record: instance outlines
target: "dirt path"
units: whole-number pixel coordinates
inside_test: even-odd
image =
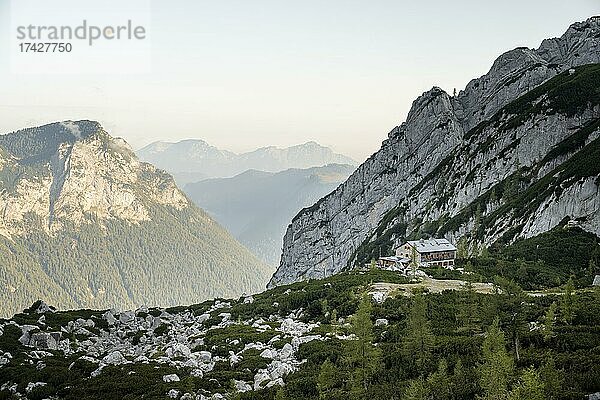
[[[465,281],[459,280],[441,280],[430,278],[422,278],[421,282],[406,284],[397,284],[380,282],[372,284],[371,287],[370,293],[376,300],[381,301],[390,296],[394,292],[400,295],[408,296],[412,295],[412,291],[419,288],[426,289],[431,293],[440,293],[445,290],[461,290],[465,284]],[[473,290],[478,293],[491,294],[495,293],[495,288],[493,284],[489,283],[472,283]]]

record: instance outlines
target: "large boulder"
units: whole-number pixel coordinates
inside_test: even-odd
[[[165,352],[166,356],[172,359],[174,358],[178,358],[182,357],[185,358],[189,358],[191,355],[191,351],[189,347],[184,344],[180,343],[177,343],[167,348]]]
[[[200,350],[199,355],[200,360],[207,363],[211,361],[212,359],[212,355],[210,352],[206,351],[201,351]]]
[[[106,364],[113,365],[120,365],[126,363],[127,361],[120,351],[113,351],[102,359],[102,362]]]
[[[111,326],[115,324],[117,320],[112,312],[112,311],[108,310],[110,311],[106,311],[102,316],[103,319],[107,321],[108,325]]]
[[[59,332],[48,333],[46,332],[37,332],[32,334],[29,341],[29,345],[36,348],[41,349],[58,350],[58,342],[60,341],[61,333]]]
[[[251,386],[247,383],[243,381],[234,380],[234,385],[237,392],[245,392],[250,391],[252,390],[252,386]]]
[[[179,382],[180,380],[179,376],[176,374],[169,374],[163,376],[163,381],[166,383],[175,382]]]
[[[277,357],[281,360],[287,360],[292,358],[294,350],[292,345],[288,343],[287,342],[279,352]]]
[[[263,383],[267,382],[271,380],[270,374],[267,371],[263,370],[259,370],[259,372],[255,375],[254,380],[254,390],[258,390],[262,388],[263,387]]]
[[[293,372],[294,368],[289,364],[283,362],[275,361],[270,365],[270,377],[273,381],[283,377],[292,372]]]
[[[54,307],[50,306],[42,300],[38,300],[37,302],[33,304],[32,308],[35,313],[39,314],[52,313],[56,312],[56,310]]]
[[[124,311],[126,312],[122,312],[119,316],[119,320],[122,324],[126,324],[131,322],[135,320],[135,312],[131,311]]]

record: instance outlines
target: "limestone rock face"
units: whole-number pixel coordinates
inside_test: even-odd
[[[300,212],[292,221],[285,234],[280,265],[269,283],[270,287],[311,278],[319,278],[339,272],[355,262],[363,244],[381,237],[385,231],[390,231],[391,241],[400,240],[401,235],[391,231],[395,224],[404,223],[408,232],[419,232],[427,222],[436,223],[437,233],[455,241],[473,231],[473,216],[458,220],[472,202],[518,171],[525,170],[531,175],[530,186],[570,158],[576,151],[550,158],[560,143],[599,118],[600,108],[595,104],[585,104],[574,112],[557,112],[549,106],[548,93],[537,94],[534,90],[553,78],[560,79],[573,68],[600,62],[600,18],[596,17],[571,26],[562,37],[545,40],[538,49],[518,48],[504,53],[496,60],[488,73],[470,82],[465,89],[453,97],[436,87],[415,99],[405,122],[391,131],[379,150],[360,166],[348,180],[327,196]],[[494,223],[479,241],[486,245],[494,242],[514,226],[523,226],[513,237],[529,237],[550,229],[567,216],[583,219],[582,228],[600,234],[600,216],[598,212],[598,180],[593,176],[577,182],[567,181],[564,189],[548,195],[547,199],[528,215],[518,217],[512,213],[494,218]],[[532,116],[522,109],[523,119],[515,118],[517,100],[530,92],[541,111]],[[490,215],[508,202],[505,198],[482,209],[483,216]],[[597,129],[592,129],[584,144],[589,144],[598,137]]]
[[[0,145],[5,144],[10,152],[12,138],[23,136],[32,141],[40,142],[45,148],[36,154],[25,154],[24,150],[16,149],[12,155],[3,159],[3,170],[13,170],[17,179],[12,190],[4,190],[0,195],[0,233],[5,236],[22,235],[32,228],[27,216],[34,214],[43,228],[50,233],[61,229],[66,221],[78,226],[94,217],[100,220],[119,219],[134,223],[149,220],[147,203],[156,203],[182,209],[189,206],[189,202],[175,184],[172,178],[149,164],[139,162],[127,144],[121,139],[113,139],[96,123],[88,121],[57,123],[34,129],[32,134],[27,136],[21,131],[1,137]],[[55,131],[62,139],[59,143],[56,138],[46,133]],[[137,189],[141,186],[151,190],[142,192]],[[18,178],[25,168],[25,174]]]

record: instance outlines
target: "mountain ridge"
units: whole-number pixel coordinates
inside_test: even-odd
[[[222,150],[199,139],[189,139],[177,142],[155,142],[137,151],[140,158],[172,173],[180,185],[195,182],[209,178],[224,178],[231,177],[250,169],[260,170],[270,172],[278,172],[292,168],[307,168],[335,163],[339,164],[356,165],[356,161],[346,156],[334,152],[329,148],[312,141],[301,144],[283,148],[272,146],[262,147],[248,152],[238,153]]]
[[[274,266],[279,262],[282,240],[288,221],[298,210],[314,201],[338,186],[354,170],[353,166],[330,164],[325,166],[305,169],[290,169],[278,172],[265,172],[251,169],[230,178],[212,178],[186,185],[183,190],[197,205],[204,209],[231,232],[235,237],[268,264]]]
[[[592,96],[591,106],[587,102],[573,113],[555,113],[541,108],[552,88],[526,104],[519,103],[521,108],[507,109],[494,120],[494,116],[504,107],[561,74],[555,83],[559,84],[573,72],[581,81],[565,86],[564,97],[576,98],[579,90],[594,90],[594,83],[585,80],[591,71],[574,67],[600,62],[600,17],[571,25],[562,38],[545,39],[537,50],[518,48],[504,53],[496,60],[488,73],[471,81],[455,98],[436,87],[415,99],[405,122],[390,131],[380,150],[374,154],[339,188],[296,216],[288,228],[284,241],[284,249],[279,268],[270,282],[271,286],[338,272],[357,262],[368,261],[374,248],[388,252],[407,236],[434,235],[445,222],[456,215],[494,185],[507,179],[522,167],[530,168],[551,151],[551,147],[568,138],[570,130],[598,118],[597,98]],[[469,235],[475,223],[476,209],[454,230],[443,232],[448,238],[456,240]],[[502,236],[511,224],[520,225],[521,221],[507,220],[497,233],[487,232],[482,237],[468,238],[474,246],[491,244],[487,238]],[[452,159],[468,136],[475,138],[468,158]],[[569,201],[552,221],[564,218],[567,206],[574,218],[580,217],[577,206]],[[495,124],[504,124],[508,133],[494,134]],[[548,225],[545,230],[551,229],[550,214],[539,211]],[[480,203],[482,218],[494,211]],[[525,188],[525,182],[518,181],[519,190]],[[594,208],[597,200],[585,207]],[[546,131],[554,133],[545,140]],[[460,190],[447,187],[456,184]],[[453,167],[460,173],[452,174]]]
[[[62,308],[85,307],[129,307],[144,304],[169,305],[191,300],[260,290],[266,282],[270,269],[258,260],[203,211],[195,206],[179,189],[169,174],[139,160],[122,139],[114,139],[97,123],[89,121],[66,121],[17,131],[0,138],[0,286],[7,289],[0,291],[0,313],[5,314],[19,309],[39,297],[45,297]]]

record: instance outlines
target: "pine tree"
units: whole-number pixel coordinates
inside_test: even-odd
[[[545,400],[544,386],[537,371],[532,367],[525,369],[519,383],[511,393],[509,397],[510,400]]]
[[[415,278],[417,269],[418,267],[417,255],[416,246],[412,246],[411,249],[411,267],[412,277]]]
[[[558,394],[561,389],[563,385],[564,380],[562,372],[556,369],[554,359],[552,356],[548,356],[543,362],[539,370],[541,379],[544,385],[545,399],[551,400],[559,398]]]
[[[403,395],[401,400],[427,400],[428,398],[429,392],[422,377],[412,380]]]
[[[493,207],[498,200],[495,187],[491,191],[488,203],[490,203]]]
[[[451,385],[452,399],[460,399],[471,398],[470,394],[472,393],[473,385],[474,387],[472,380],[463,366],[461,359],[459,359],[455,365],[453,373],[451,380]]]
[[[319,374],[317,380],[317,387],[319,394],[319,399],[327,399],[334,388],[338,387],[339,381],[339,374],[334,364],[327,358],[321,366]]]
[[[376,260],[372,259],[369,265],[369,270],[373,271],[374,270],[377,268]]]
[[[476,294],[470,281],[466,281],[459,295],[458,307],[456,313],[456,317],[458,325],[458,331],[470,333],[475,332],[479,329],[480,321],[480,312]]]
[[[477,206],[474,218],[474,222],[473,233],[474,237],[478,237],[478,232],[481,226],[482,218],[482,208],[481,203],[478,203]]]
[[[418,372],[423,374],[431,357],[431,352],[435,342],[435,338],[431,331],[429,322],[426,314],[427,310],[427,306],[425,298],[422,293],[418,292],[413,297],[412,304],[407,323],[407,329],[403,345],[404,354],[413,361]]]
[[[589,262],[588,263],[588,276],[589,274],[592,278],[595,276],[597,269],[598,271],[597,263],[595,258],[590,258]]]
[[[347,342],[346,361],[352,372],[350,379],[350,389],[354,399],[365,399],[367,394],[368,389],[374,376],[381,366],[381,352],[373,343],[373,325],[371,319],[371,301],[369,295],[364,295],[360,303],[356,313],[351,319],[352,333],[356,336],[356,340],[351,340]]]
[[[468,244],[467,240],[465,236],[464,236],[459,239],[459,240],[457,244],[457,258],[462,259],[466,259],[469,257]]]
[[[430,375],[427,379],[427,387],[430,392],[435,394],[435,400],[450,400],[452,395],[451,390],[451,381],[450,377],[448,373],[448,368],[447,363],[445,359],[441,359],[438,364],[437,371]]]
[[[518,195],[520,190],[520,184],[522,176],[521,168],[518,159],[516,165],[516,169],[514,173],[509,177],[505,180],[503,197],[508,204],[515,199]]]
[[[554,336],[554,327],[556,316],[557,305],[554,301],[549,307],[545,314],[544,319],[544,323],[542,333],[545,341],[547,341]]]
[[[490,258],[490,252],[488,248],[487,247],[483,247],[480,254],[480,258],[485,260]]]
[[[574,318],[575,308],[574,285],[572,277],[570,277],[565,287],[565,291],[561,298],[560,305],[560,310],[562,319],[565,323],[570,325]]]
[[[520,360],[520,338],[524,332],[529,328],[524,314],[523,305],[525,301],[525,295],[522,288],[515,282],[501,277],[496,277],[496,282],[508,296],[507,303],[507,307],[511,315],[509,329],[510,337],[516,359]]]
[[[337,310],[335,309],[333,309],[332,313],[331,311],[330,324],[332,325],[332,329],[336,330],[337,329],[338,321],[338,317]]]
[[[279,388],[276,393],[275,400],[285,400],[286,398],[285,393],[283,388]]]
[[[497,317],[487,331],[483,346],[483,356],[484,362],[480,367],[480,385],[483,391],[482,400],[503,400],[507,398],[509,393],[508,389],[510,381],[514,368],[512,359],[506,350],[506,345],[504,335],[499,326],[499,321]]]

